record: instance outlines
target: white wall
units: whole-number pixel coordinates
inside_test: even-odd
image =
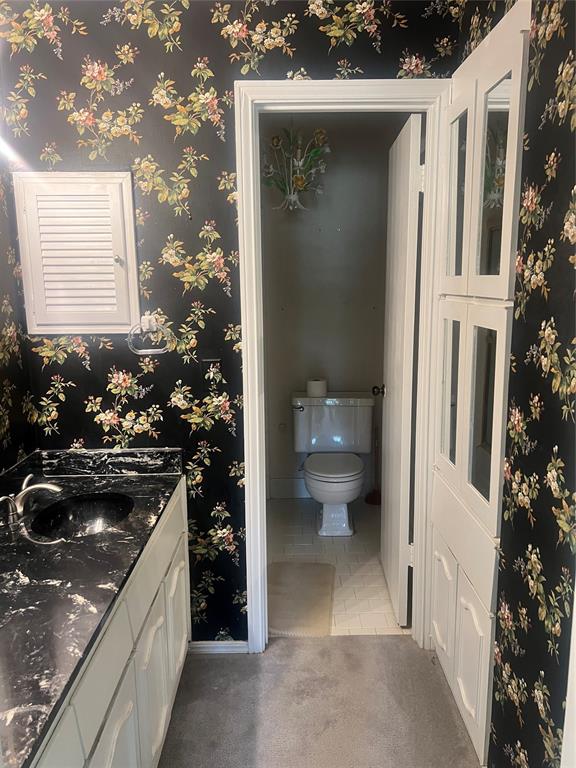
[[[265,147],[270,137],[291,125],[302,128],[306,137],[317,127],[326,128],[332,152],[328,157],[323,196],[303,195],[302,200],[309,210],[292,212],[273,210],[281,201],[280,192],[262,187],[262,234],[263,238],[268,470],[269,480],[302,477],[298,470],[303,457],[293,453],[291,392],[304,390],[306,379],[313,377],[328,378],[330,391],[368,391],[382,379],[387,163],[388,150],[406,119],[406,115],[335,115],[266,115],[261,118],[261,147]]]

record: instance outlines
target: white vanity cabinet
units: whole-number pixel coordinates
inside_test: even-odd
[[[34,768],[154,768],[158,763],[190,637],[190,598],[185,480],[181,479],[125,586],[117,598],[114,609],[61,709],[61,714],[33,764]]]

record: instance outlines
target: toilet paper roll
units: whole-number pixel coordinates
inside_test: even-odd
[[[326,397],[327,391],[327,381],[324,379],[311,379],[307,381],[307,393],[308,397]]]

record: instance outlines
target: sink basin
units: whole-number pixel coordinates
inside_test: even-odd
[[[62,499],[41,510],[28,525],[29,530],[33,533],[49,539],[70,538],[98,534],[117,524],[127,517],[132,510],[134,505],[133,499],[127,495],[119,493],[108,493],[102,492],[77,495]]]

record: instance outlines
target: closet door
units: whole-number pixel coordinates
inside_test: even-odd
[[[463,432],[461,421],[463,417],[464,378],[462,372],[465,359],[465,347],[468,307],[465,301],[458,299],[454,300],[443,298],[439,302],[439,333],[441,349],[440,382],[438,393],[437,411],[440,423],[437,433],[436,456],[436,467],[445,480],[454,487],[458,487],[459,473],[462,450],[460,445]]]
[[[463,367],[465,381],[462,408],[463,422],[466,426],[459,444],[460,490],[463,502],[484,527],[490,536],[497,537],[500,531],[503,481],[502,474],[506,428],[506,403],[509,373],[509,351],[511,342],[512,308],[486,301],[468,306],[466,327],[465,356]]]
[[[456,628],[454,681],[452,688],[459,709],[478,755],[484,755],[487,749],[488,731],[486,727],[488,703],[491,691],[492,649],[494,626],[490,616],[476,594],[465,574],[461,570],[458,575],[458,583],[456,607]]]
[[[431,616],[433,645],[448,681],[453,680],[454,660],[455,625],[457,578],[457,561],[436,529],[433,534],[432,593],[432,605]]]
[[[476,86],[475,141],[473,180],[471,188],[470,249],[471,257],[468,264],[468,294],[491,298],[512,299],[514,287],[514,266],[517,243],[520,190],[519,176],[523,143],[519,138],[523,133],[525,97],[524,74],[528,55],[528,35],[511,37],[497,28],[486,39],[482,66],[478,71]],[[526,16],[526,1],[520,0],[517,7],[510,11],[527,30],[530,23]]]
[[[495,562],[500,528],[513,286],[519,197],[526,59],[531,9],[530,0],[519,0],[455,72],[452,79],[452,105],[446,115],[445,130],[450,139],[446,260],[438,266],[437,391],[436,447],[432,487],[433,557],[433,579],[430,634],[482,765],[486,759],[488,725],[487,702],[490,695],[496,571]],[[454,654],[450,655],[450,638],[454,638]],[[454,609],[449,603],[456,589]]]
[[[453,100],[448,110],[447,121],[449,135],[448,182],[448,228],[446,242],[446,256],[441,277],[441,292],[447,294],[466,294],[469,268],[469,253],[470,211],[472,187],[474,133],[475,129],[476,83],[473,79],[463,93]]]

